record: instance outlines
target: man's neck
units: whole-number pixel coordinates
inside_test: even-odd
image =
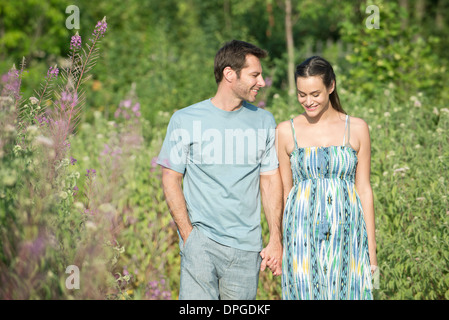
[[[242,107],[243,102],[244,101],[238,98],[237,98],[231,93],[224,92],[224,90],[220,90],[220,87],[217,91],[216,95],[212,98],[211,97],[211,101],[216,107],[221,109],[225,111],[233,111],[237,110]]]

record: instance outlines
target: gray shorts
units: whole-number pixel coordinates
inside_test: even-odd
[[[220,244],[215,241],[210,239],[201,232],[198,227],[194,227],[185,244],[180,241],[181,255],[181,264],[180,287],[179,300],[215,300],[219,299],[228,300],[253,300],[256,298],[261,258],[258,252],[245,251]]]

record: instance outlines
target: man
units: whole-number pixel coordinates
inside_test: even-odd
[[[275,276],[281,274],[282,246],[281,238],[282,200],[282,187],[275,148],[275,120],[268,111],[253,106],[248,102],[254,102],[260,89],[265,86],[260,59],[266,57],[267,53],[254,45],[241,41],[234,40],[225,44],[215,55],[214,71],[218,88],[214,97],[175,112],[171,119],[158,161],[162,167],[162,183],[165,196],[170,212],[177,226],[180,237],[181,269],[180,299],[256,299],[259,272],[268,266]],[[260,196],[262,201],[269,228],[270,236],[268,245],[262,251]]]

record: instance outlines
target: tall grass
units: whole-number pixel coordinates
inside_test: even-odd
[[[154,113],[152,123],[141,117],[142,108],[134,85],[118,104],[112,120],[97,110],[92,123],[80,122],[85,97],[89,94],[83,86],[99,56],[99,44],[106,30],[105,20],[99,22],[83,50],[80,45],[81,37],[77,34],[72,38],[70,54],[62,68],[51,66],[41,87],[34,96],[24,99],[20,91],[21,80],[26,69],[23,61],[19,69],[13,68],[2,78],[0,93],[0,299],[174,299],[178,297],[180,263],[177,233],[164,199],[161,184],[161,171],[155,160],[159,152],[171,114],[165,110]],[[449,299],[449,208],[447,196],[449,176],[449,110],[444,102],[418,92],[395,94],[396,88],[386,88],[373,100],[343,90],[340,94],[344,108],[352,116],[363,118],[369,124],[372,143],[372,167],[371,180],[374,193],[376,220],[376,231],[380,272],[380,288],[374,292],[377,299]],[[298,103],[289,104],[286,95],[277,93],[266,108],[273,113],[278,123],[302,112]],[[269,271],[261,273],[258,294],[258,299],[280,299],[280,277],[274,278]],[[66,271],[69,266],[79,267],[80,289],[67,288],[66,281],[70,275]],[[262,213],[263,239],[267,240],[268,228]]]

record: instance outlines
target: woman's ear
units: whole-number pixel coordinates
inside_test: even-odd
[[[329,89],[329,95],[332,94],[335,89],[335,81],[336,80],[332,81],[332,83]]]

